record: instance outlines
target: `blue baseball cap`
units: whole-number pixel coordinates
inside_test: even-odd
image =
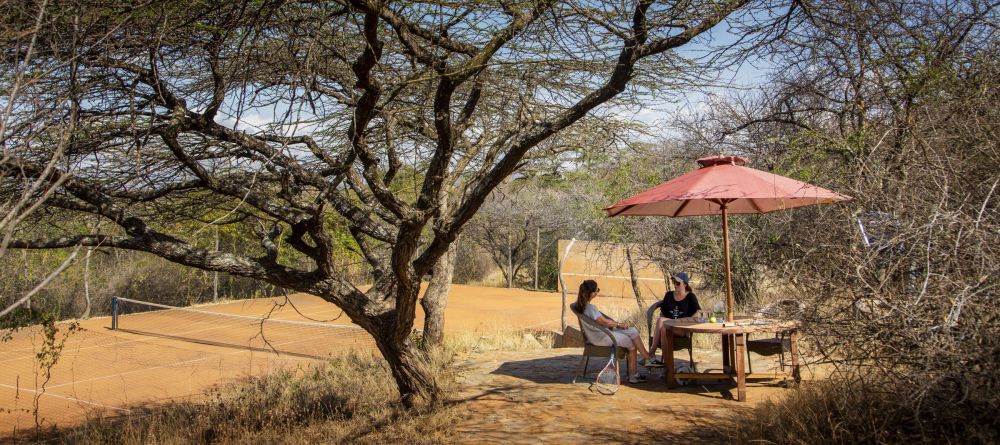
[[[672,280],[677,281],[683,282],[686,286],[689,284],[689,279],[688,275],[684,272],[677,272],[672,278]]]

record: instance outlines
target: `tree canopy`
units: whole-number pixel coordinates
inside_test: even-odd
[[[319,296],[343,308],[353,321],[368,330],[391,365],[405,403],[434,396],[436,386],[410,342],[419,286],[493,189],[531,157],[545,158],[579,141],[578,125],[601,126],[619,104],[669,92],[702,76],[705,62],[675,52],[726,20],[746,47],[776,31],[795,6],[743,0],[660,3],[645,1],[617,3],[525,1],[387,3],[359,0],[322,2],[255,1],[81,2],[18,2],[5,6],[4,25],[12,33],[2,59],[6,72],[29,72],[32,77],[7,104],[3,194],[23,192],[27,179],[43,178],[55,185],[44,214],[73,214],[105,222],[57,236],[33,237],[32,230],[22,230],[9,246],[34,249],[99,246],[145,251],[183,265],[248,277]],[[246,223],[258,228],[259,250],[249,253],[220,251],[190,242],[190,234],[170,229],[176,220],[204,221],[209,224]],[[374,285],[363,292],[345,278],[333,257],[343,240],[330,235],[332,224],[347,226],[351,245],[372,269]],[[61,137],[66,141],[56,169],[45,170]],[[36,127],[38,115],[57,113],[52,126]],[[308,259],[295,264],[282,259],[288,248]]]

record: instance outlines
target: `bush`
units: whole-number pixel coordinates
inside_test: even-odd
[[[459,242],[457,250],[454,270],[453,275],[453,283],[462,284],[481,282],[489,276],[491,272],[497,269],[490,259],[487,253],[482,250],[471,243],[465,242]]]
[[[91,260],[88,279],[92,307],[90,316],[106,315],[110,313],[110,299],[115,296],[153,301],[165,304],[185,306],[212,300],[213,277],[211,273],[172,263],[145,253],[95,250]],[[4,275],[0,281],[0,295],[10,296],[6,301],[0,298],[0,303],[8,304],[33,287],[48,273],[64,260],[68,253],[64,251],[22,251],[20,255],[9,255],[0,259],[0,267],[11,272]],[[32,308],[55,314],[58,319],[72,319],[84,313],[85,303],[83,262],[79,260],[32,298],[30,304]],[[280,294],[283,289],[251,279],[219,273],[219,298],[248,298]]]

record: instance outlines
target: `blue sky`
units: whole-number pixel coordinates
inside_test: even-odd
[[[773,64],[768,60],[759,59],[746,61],[739,65],[722,70],[717,74],[713,85],[681,92],[679,101],[673,102],[668,101],[646,100],[640,109],[621,110],[617,113],[620,117],[640,121],[660,131],[669,132],[669,122],[680,117],[696,113],[709,107],[712,97],[724,97],[742,89],[750,89],[763,83]],[[690,58],[699,58],[719,47],[735,43],[738,37],[728,24],[724,22],[711,29],[700,39],[678,49],[677,54]]]
[[[645,98],[640,106],[636,107],[611,109],[611,113],[625,119],[642,122],[654,130],[653,139],[669,135],[670,122],[686,115],[697,113],[708,108],[713,97],[724,97],[740,89],[752,88],[763,81],[771,64],[765,60],[754,60],[719,72],[710,86],[680,92],[674,96],[676,100],[659,100],[652,98]],[[720,46],[734,43],[738,37],[726,22],[718,25],[697,40],[677,50],[677,55],[688,58],[700,58]],[[238,124],[234,118],[220,114],[219,120],[222,124],[252,133],[263,130],[281,119],[283,113],[287,112],[287,107],[245,110]],[[295,128],[287,128],[297,134],[311,133],[311,127],[300,126]],[[303,117],[309,118],[309,110],[303,110]]]

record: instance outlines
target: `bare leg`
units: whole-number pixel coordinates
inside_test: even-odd
[[[635,337],[631,339],[635,348],[635,350],[631,352],[637,351],[641,354],[644,359],[649,360],[652,356],[646,351],[645,346],[642,341],[639,337]]]
[[[658,333],[665,348],[666,344],[666,336],[669,335],[673,336],[672,328],[668,326],[661,325],[661,327]],[[663,354],[672,353],[672,351],[668,351],[664,349]]]
[[[651,348],[649,352],[653,356],[659,347],[660,348],[662,343],[661,332],[663,326],[664,318],[662,317],[658,317],[656,323]]]
[[[629,368],[632,373],[638,373],[637,362],[637,358],[636,351],[637,350],[633,349],[628,351],[627,360],[628,360]]]

